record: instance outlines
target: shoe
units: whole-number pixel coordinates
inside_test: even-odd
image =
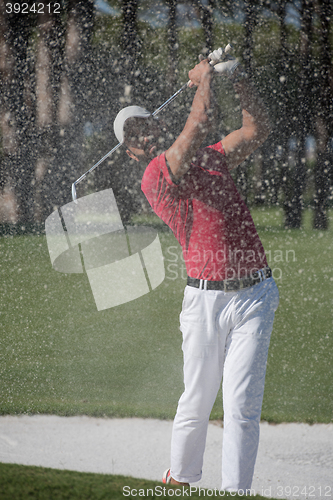
[[[170,469],[168,469],[163,473],[162,482],[165,484],[170,484],[171,482],[171,478]]]

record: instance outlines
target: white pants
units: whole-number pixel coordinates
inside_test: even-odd
[[[186,286],[180,321],[183,336],[184,378],[185,389],[179,401],[176,415],[174,420],[171,447],[171,475],[176,481],[192,483],[201,479],[203,459],[209,417],[223,377],[224,428],[222,452],[222,489],[228,491],[245,490],[251,487],[259,440],[259,426],[264,387],[267,357],[274,316],[279,300],[278,289],[272,277],[254,286],[235,292],[202,290]]]

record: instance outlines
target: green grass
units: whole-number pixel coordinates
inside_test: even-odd
[[[67,500],[124,500],[124,498],[132,498],[142,497],[154,499],[159,498],[203,498],[205,492],[201,490],[196,492],[192,489],[190,497],[182,494],[182,489],[175,487],[166,486],[161,483],[140,479],[135,479],[131,477],[66,471],[37,467],[25,466],[0,463],[0,500]],[[215,498],[233,498],[238,500],[245,496],[225,493],[222,497],[217,490]],[[257,500],[265,498],[257,495],[249,497]],[[167,493],[170,488],[177,491]],[[211,496],[213,490],[208,490]]]
[[[177,242],[169,231],[160,231],[160,238],[165,255],[166,279],[156,290],[132,302],[98,313],[86,275],[60,274],[51,268],[45,237],[33,235],[0,238],[0,319],[2,332],[0,338],[0,414],[47,413],[62,415],[85,414],[97,416],[125,416],[173,418],[182,388],[182,360],[179,318],[185,281],[185,270]],[[305,215],[304,228],[298,231],[282,230],[282,212],[276,209],[255,209],[253,214],[277,281],[280,293],[280,305],[277,312],[269,355],[266,387],[262,417],[269,421],[332,422],[333,397],[331,371],[333,310],[332,305],[333,253],[332,228],[325,232],[311,230],[309,211]],[[222,418],[222,403],[219,395],[212,413],[212,418]]]
[[[332,341],[333,307],[333,274],[332,213],[329,231],[312,230],[313,211],[309,210],[304,211],[302,230],[284,230],[283,225],[283,209],[268,209],[264,207],[253,209],[252,214],[264,245],[269,263],[279,288],[280,296],[280,303],[276,316],[269,355],[264,403],[262,416],[265,420],[278,422],[285,421],[326,422],[332,421],[332,377],[330,368],[333,348]],[[213,417],[221,410],[218,403],[214,406]],[[170,263],[170,274],[174,271],[175,263]]]
[[[312,218],[312,210],[305,211],[302,230],[282,230],[282,211],[264,210],[254,211],[254,218],[266,251],[269,257],[269,264],[276,278],[280,295],[280,302],[275,321],[269,354],[264,404],[262,417],[267,420],[282,421],[330,422],[333,414],[331,361],[333,349],[332,338],[333,312],[333,266],[332,217],[329,231],[311,230]]]

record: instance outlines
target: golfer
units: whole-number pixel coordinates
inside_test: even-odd
[[[251,488],[259,439],[259,426],[264,387],[267,357],[274,316],[279,300],[277,288],[248,208],[237,191],[230,172],[266,140],[270,131],[269,121],[265,107],[235,58],[219,63],[215,51],[189,71],[190,84],[197,87],[190,112],[183,130],[171,146],[165,150],[166,131],[162,123],[143,108],[131,106],[120,111],[115,120],[114,129],[119,142],[124,142],[130,157],[147,164],[142,181],[142,189],[154,211],[171,229],[181,245],[188,275],[180,320],[180,328],[183,336],[184,380],[184,391],[180,398],[173,426],[171,449],[171,468],[164,473],[163,482],[185,485],[201,480],[204,451],[209,417],[222,380],[223,388],[224,427],[222,453],[222,489],[228,491],[246,490]],[[242,126],[214,145],[199,149],[208,132],[214,126],[215,110],[212,82],[218,75],[229,76],[239,97],[242,113]]]

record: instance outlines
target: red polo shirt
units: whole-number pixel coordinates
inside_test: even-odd
[[[190,168],[179,182],[175,183],[167,166],[164,153],[153,159],[146,169],[142,181],[141,187],[154,212],[168,225],[181,245],[188,275],[192,277],[216,281],[231,278],[241,278],[268,265],[264,250],[258,235],[250,212],[238,192],[228,169],[222,144],[220,142],[212,146],[199,150]]]

